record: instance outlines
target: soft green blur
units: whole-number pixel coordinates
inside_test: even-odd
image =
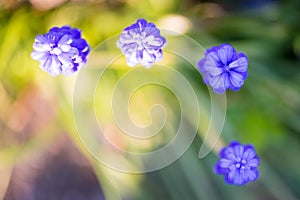
[[[298,22],[300,5],[297,0],[271,3],[254,7],[247,4],[235,4],[230,1],[225,1],[221,4],[196,1],[162,0],[153,0],[141,1],[137,0],[79,1],[60,3],[64,1],[31,1],[32,3],[5,0],[0,2],[0,178],[0,198],[4,197],[8,188],[12,183],[15,166],[25,166],[41,152],[52,147],[62,135],[66,135],[91,165],[106,199],[110,200],[133,199],[164,199],[187,200],[200,199],[208,200],[219,199],[300,199],[300,172],[299,167],[300,161],[300,27]],[[227,111],[225,125],[220,139],[214,151],[203,159],[198,159],[198,152],[203,140],[203,132],[207,129],[209,118],[209,95],[200,75],[195,69],[185,62],[178,62],[170,56],[166,55],[166,59],[190,81],[199,98],[204,98],[200,105],[202,115],[198,133],[192,145],[181,158],[169,166],[158,171],[142,174],[123,173],[109,168],[96,161],[83,146],[77,134],[72,113],[72,98],[77,75],[69,77],[59,76],[53,78],[39,68],[39,63],[29,58],[36,34],[44,34],[53,26],[70,25],[81,29],[84,37],[93,49],[101,42],[118,33],[125,27],[135,22],[139,18],[144,18],[162,28],[169,29],[188,35],[205,48],[227,42],[232,44],[239,51],[245,52],[249,59],[249,76],[240,92],[227,91]],[[158,103],[165,107],[169,117],[164,133],[153,142],[128,140],[118,132],[114,126],[109,111],[111,90],[120,77],[130,70],[121,62],[110,67],[102,81],[105,87],[95,91],[97,99],[96,111],[97,119],[105,124],[105,129],[113,143],[130,151],[146,151],[157,148],[171,140],[173,132],[168,135],[168,130],[176,129],[181,112],[177,99],[171,91],[163,87],[147,86],[135,92],[129,104],[132,119],[135,123],[145,125],[151,123],[148,112],[152,105]],[[261,159],[260,171],[261,175],[259,180],[244,187],[230,186],[225,183],[222,177],[213,173],[213,167],[218,158],[216,152],[223,145],[233,140],[237,140],[244,144],[251,143],[255,146]],[[108,52],[98,56],[104,60],[110,56]],[[187,54],[197,55],[192,49],[186,48]],[[178,41],[177,48],[185,48]],[[190,116],[185,116],[185,120],[192,120]]]

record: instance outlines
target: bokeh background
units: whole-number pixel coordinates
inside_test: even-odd
[[[238,1],[228,0],[204,1],[188,0],[184,1],[176,0],[70,0],[0,0],[0,7],[0,199],[13,200],[131,200],[172,199],[176,200],[251,199],[300,199],[300,156],[300,22],[300,0],[279,1],[273,0],[250,0]],[[53,26],[70,25],[81,29],[84,37],[93,49],[101,42],[113,35],[118,34],[125,27],[135,22],[139,18],[144,18],[157,24],[157,26],[173,30],[188,35],[206,48],[226,42],[230,43],[239,51],[245,52],[249,58],[249,76],[240,92],[227,92],[227,110],[226,121],[220,140],[223,145],[233,140],[254,144],[261,159],[260,179],[243,187],[226,185],[221,176],[213,174],[213,167],[218,158],[215,150],[203,159],[198,159],[198,152],[203,140],[203,135],[201,127],[192,145],[181,158],[166,168],[153,172],[141,174],[123,173],[109,168],[96,161],[86,150],[80,141],[74,123],[72,111],[72,100],[76,75],[69,77],[59,76],[53,78],[39,68],[39,63],[30,58],[34,39],[37,34],[44,34]],[[146,123],[150,120],[145,115],[149,106],[158,99],[161,104],[169,106],[171,123],[170,130],[176,128],[177,117],[180,112],[176,98],[170,91],[150,87],[136,93],[135,102],[132,106],[136,122]],[[195,69],[183,63],[173,64],[186,77],[209,99],[207,89],[203,84],[200,76]],[[110,68],[106,73],[107,90],[129,69],[124,66]],[[127,143],[110,128],[107,120],[108,132],[116,143],[130,149],[137,148],[134,143]],[[143,142],[138,147],[147,150],[156,144]],[[100,93],[104,98],[103,106],[107,105],[106,91]],[[158,141],[170,140],[167,132]],[[200,106],[207,107],[207,102],[203,101]],[[186,49],[194,53],[192,49]]]

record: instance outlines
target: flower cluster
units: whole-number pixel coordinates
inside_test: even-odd
[[[133,24],[124,29],[119,38],[117,42],[117,46],[122,52],[125,55],[128,66],[134,66],[140,63],[147,68],[149,68],[156,62],[161,60],[163,56],[162,52],[162,48],[166,45],[166,39],[160,35],[160,31],[153,23],[149,23],[144,19],[139,19]]]
[[[220,152],[220,159],[217,163],[215,167],[215,172],[218,174],[224,175],[226,182],[230,184],[243,185],[251,181],[256,180],[259,176],[259,172],[257,168],[259,166],[260,162],[259,158],[256,154],[254,147],[251,145],[243,145],[237,142],[231,142],[227,147],[223,148]]]
[[[55,27],[49,30],[49,32],[43,35],[38,35],[35,39],[33,46],[34,51],[31,54],[32,59],[40,61],[40,67],[51,75],[56,76],[60,74],[70,75],[79,70],[87,61],[87,56],[90,50],[86,40],[81,38],[81,30],[67,26],[60,27]]]
[[[204,83],[212,87],[217,94],[222,94],[228,89],[235,91],[239,91],[248,75],[248,61],[247,56],[243,53],[237,53],[235,49],[229,44],[223,44],[221,45],[212,47],[206,50],[205,55],[198,63],[199,70],[203,77]],[[220,158],[215,167],[215,172],[218,174],[224,175],[225,181],[229,184],[243,185],[258,178],[259,174],[258,167],[260,163],[259,159],[252,145],[243,145],[237,142],[232,142],[220,151]]]
[[[40,67],[51,75],[56,76],[60,74],[71,75],[80,69],[87,61],[87,57],[90,50],[88,43],[81,36],[81,30],[67,26],[51,28],[48,33],[36,37],[33,46],[34,51],[31,53],[31,57],[40,62]],[[228,89],[235,91],[240,89],[248,75],[247,69],[248,67],[248,61],[247,56],[243,53],[237,53],[235,49],[229,44],[221,44],[223,45],[213,47],[206,50],[205,55],[198,63],[199,70],[203,77],[204,83],[212,87],[215,92],[219,94],[223,93]],[[149,23],[144,19],[139,19],[133,24],[124,29],[117,42],[117,46],[126,58],[126,61],[129,66],[134,66],[140,63],[144,67],[149,68],[156,62],[161,60],[163,56],[162,49],[167,43],[165,38],[160,35],[160,31],[153,23]],[[225,181],[229,184],[243,185],[251,181],[256,180],[259,176],[258,168],[260,161],[252,145],[243,145],[238,142],[232,142],[220,151],[220,158],[215,167],[215,173],[224,175]]]
[[[240,89],[248,75],[247,70],[248,65],[248,61],[247,56],[243,53],[237,53],[235,49],[229,44],[221,44],[223,45],[213,47],[209,49],[207,49],[205,53],[205,57],[199,61],[198,66],[201,73],[203,77],[204,83],[211,86],[216,93],[221,94],[225,92],[228,88],[234,91],[236,91]]]

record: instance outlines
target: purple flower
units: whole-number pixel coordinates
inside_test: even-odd
[[[162,52],[162,48],[166,45],[166,39],[160,35],[160,31],[153,23],[149,23],[144,19],[139,19],[133,24],[124,29],[119,38],[117,42],[117,46],[122,52],[125,55],[127,64],[132,67],[140,63],[147,68],[149,68],[156,62],[161,60],[163,56]]]
[[[224,175],[225,181],[229,184],[243,185],[251,181],[256,180],[259,176],[259,172],[257,168],[259,166],[260,162],[259,158],[256,154],[254,147],[251,145],[243,145],[237,142],[231,142],[228,147],[223,148],[220,152],[220,159],[217,163],[215,167],[215,172],[218,174]]]
[[[216,93],[221,94],[225,92],[228,88],[234,91],[238,91],[242,86],[244,82],[248,75],[247,69],[248,65],[248,61],[247,56],[243,53],[237,53],[235,49],[229,44],[221,44],[223,45],[213,47],[209,49],[207,49],[205,53],[205,57],[199,61],[198,65],[201,75],[202,73],[204,83],[211,86]]]
[[[85,40],[81,38],[81,30],[67,26],[60,27],[53,27],[49,32],[43,35],[38,35],[35,39],[33,46],[33,51],[31,54],[32,59],[40,61],[40,67],[51,75],[56,76],[60,74],[70,75],[79,70],[87,61],[87,56],[90,50],[89,46]]]

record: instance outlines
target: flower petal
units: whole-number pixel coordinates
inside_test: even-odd
[[[249,160],[255,157],[256,155],[254,148],[252,145],[246,145],[244,148],[244,152],[242,158],[248,160]]]
[[[58,47],[59,47],[66,44],[71,44],[73,40],[72,39],[70,35],[64,35],[58,42]]]
[[[138,25],[139,29],[139,31],[143,31],[145,28],[147,24],[147,21],[144,19],[140,19],[138,20],[137,20],[136,24]]]
[[[231,164],[232,166],[233,162],[233,161],[228,159],[222,158],[221,160],[220,158],[219,165],[221,168],[229,168]]]
[[[225,92],[226,88],[224,86],[224,81],[222,76],[220,75],[221,76],[212,77],[209,81],[209,83],[216,93],[217,92],[219,94],[221,94]]]
[[[248,63],[247,58],[245,57],[241,57],[234,61],[229,64],[229,68],[234,71],[237,72],[245,72],[247,71]]]
[[[242,158],[241,157],[243,156],[244,150],[244,146],[242,145],[235,145],[233,148],[235,156],[238,157]]]
[[[69,68],[72,67],[73,67],[72,59],[67,55],[65,53],[61,53],[58,57],[59,61],[63,64],[61,65],[68,66]]]
[[[35,42],[42,43],[49,43],[49,42],[45,36],[44,38],[44,36],[40,34],[36,36],[35,41]]]
[[[76,48],[72,47],[71,47],[68,52],[66,52],[62,53],[72,59],[76,57],[77,55],[78,57],[79,52]]]
[[[71,47],[71,46],[67,44],[64,44],[60,46],[60,48],[62,52],[66,52],[70,51]]]
[[[33,46],[32,46],[35,51],[44,52],[50,51],[51,49],[50,44],[48,43],[41,43],[37,42],[39,43],[34,43]]]
[[[223,65],[228,65],[236,54],[235,50],[231,45],[227,44],[222,44],[224,45],[221,45],[217,52],[218,52],[218,56],[220,59]]]
[[[236,156],[235,155],[232,147],[227,147],[224,152],[224,157],[232,161],[235,161],[236,160]]]
[[[242,174],[244,175],[246,180],[248,181],[252,181],[256,180],[259,176],[259,174],[258,170],[244,170],[246,171]]]
[[[233,89],[235,89],[239,88],[243,85],[244,81],[244,77],[240,74],[236,72],[232,71],[230,73],[230,81],[233,87]]]
[[[62,66],[62,74],[66,76],[69,76],[75,73],[78,69],[73,67],[74,68],[71,68],[67,66]]]
[[[211,65],[207,65],[206,70],[207,68],[207,70],[210,74],[210,75],[214,77],[215,76],[220,76],[223,72],[224,74],[224,69],[217,67],[212,67]],[[207,64],[209,62],[208,60]]]
[[[212,77],[209,81],[209,83],[216,93],[220,94],[224,93],[229,86],[229,81],[228,74],[226,73],[224,73],[218,76]]]
[[[159,62],[163,57],[162,49],[158,50],[160,51],[157,51],[154,53],[155,57],[155,62]]]
[[[126,57],[126,61],[128,66],[132,67],[138,64],[139,62],[139,60],[137,58],[135,53],[131,53],[133,54],[127,54]]]
[[[49,57],[50,56],[52,55],[48,53],[46,53],[39,59],[40,65],[41,66],[43,66]]]
[[[218,52],[210,52],[206,57],[207,59],[211,59],[211,62],[212,60],[215,64],[215,66],[220,67],[220,62],[221,62],[219,57],[217,53]]]
[[[47,55],[47,53],[46,52],[34,51],[31,53],[31,58],[35,60],[39,60],[40,59],[45,55]]]
[[[244,182],[244,180],[240,173],[238,169],[236,169],[230,172],[229,173],[226,180],[229,182],[227,183],[234,183],[232,184],[242,185]]]
[[[55,76],[59,75],[60,71],[60,67],[61,65],[56,56],[54,55],[52,55],[47,58],[49,59],[47,59],[42,67],[45,71],[47,71],[50,75]]]
[[[258,158],[252,158],[254,159],[247,160],[247,166],[251,167],[255,167],[254,168],[259,166],[260,162]]]
[[[146,49],[145,51],[144,49],[142,57],[141,64],[147,68],[150,68],[153,64],[155,61],[155,55],[153,54],[148,53]]]

